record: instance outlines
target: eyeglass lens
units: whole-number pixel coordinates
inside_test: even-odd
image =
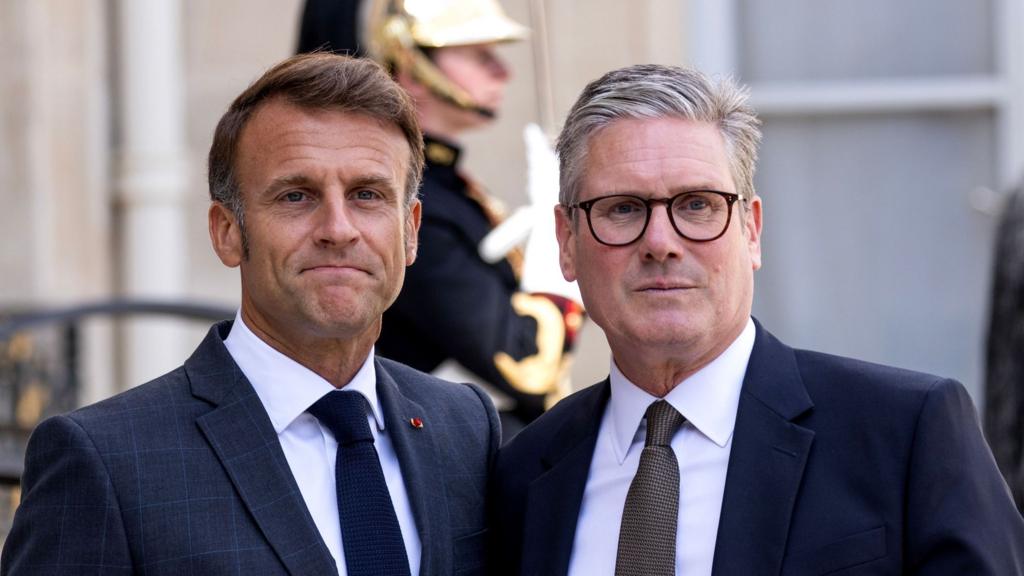
[[[628,195],[614,195],[597,199],[591,204],[588,214],[590,226],[599,241],[609,244],[620,245],[632,243],[644,233],[650,214],[647,204],[668,203],[667,200],[650,200]],[[724,195],[707,191],[695,191],[680,194],[672,198],[669,208],[671,219],[678,233],[694,241],[704,241],[714,239],[723,233],[730,220],[731,204]]]

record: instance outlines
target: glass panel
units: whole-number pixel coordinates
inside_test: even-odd
[[[856,2],[811,0],[740,0],[739,5],[739,56],[742,77],[746,82],[935,76],[940,75],[985,75],[994,72],[993,5],[992,0],[861,0]]]
[[[986,317],[994,219],[970,208],[967,193],[976,186],[992,186],[996,176],[993,115],[978,113],[851,116],[823,119],[768,119],[756,185],[764,200],[764,267],[755,277],[755,315],[790,344],[956,377],[977,393],[982,377],[981,353]]]

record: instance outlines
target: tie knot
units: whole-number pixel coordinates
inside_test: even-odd
[[[368,423],[367,414],[368,403],[360,393],[354,392],[332,391],[325,395],[311,406],[308,411],[330,430],[335,437],[339,445],[347,445],[357,442],[374,440]]]
[[[685,418],[665,400],[658,400],[651,404],[646,411],[647,428],[645,446],[668,446],[677,429],[685,422]]]

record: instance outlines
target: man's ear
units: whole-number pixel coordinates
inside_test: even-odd
[[[747,243],[753,269],[756,270],[760,269],[762,263],[761,258],[761,248],[760,241],[762,230],[762,202],[759,196],[755,195],[748,203],[744,211],[745,217],[744,226]]]
[[[210,237],[213,248],[222,263],[229,267],[236,267],[240,265],[245,256],[242,238],[243,234],[235,216],[234,212],[219,202],[212,202],[208,212],[208,224]]]
[[[563,276],[567,282],[576,281],[575,260],[576,231],[568,209],[559,204],[554,207],[554,211],[556,230],[555,230],[559,248],[559,261]]]
[[[416,199],[408,209],[409,211],[405,220],[405,248],[406,266],[412,265],[416,259],[418,247],[418,232],[421,223],[422,209],[422,204],[420,200]]]

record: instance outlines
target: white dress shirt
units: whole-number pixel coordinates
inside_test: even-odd
[[[734,428],[742,383],[755,338],[754,322],[749,321],[738,338],[716,359],[678,385],[664,398],[688,420],[670,441],[680,467],[680,491],[676,545],[676,574],[680,576],[710,576],[711,572]],[[569,569],[570,576],[614,575],[621,519],[628,489],[637,470],[646,435],[645,413],[648,406],[658,399],[637,387],[622,375],[613,360],[610,369],[611,396],[602,419],[580,509]]]
[[[334,559],[340,576],[347,576],[338,511],[335,478],[337,443],[331,432],[306,410],[324,395],[336,389],[320,376],[269,346],[251,331],[244,323],[239,312],[224,345],[254,388],[269,416],[306,505],[322,537]],[[374,354],[372,349],[363,365],[343,390],[361,393],[368,401],[371,411],[367,416],[385,479],[398,520],[405,545],[411,574],[418,574],[421,557],[421,545],[398,460],[385,426],[382,409],[377,395]]]

